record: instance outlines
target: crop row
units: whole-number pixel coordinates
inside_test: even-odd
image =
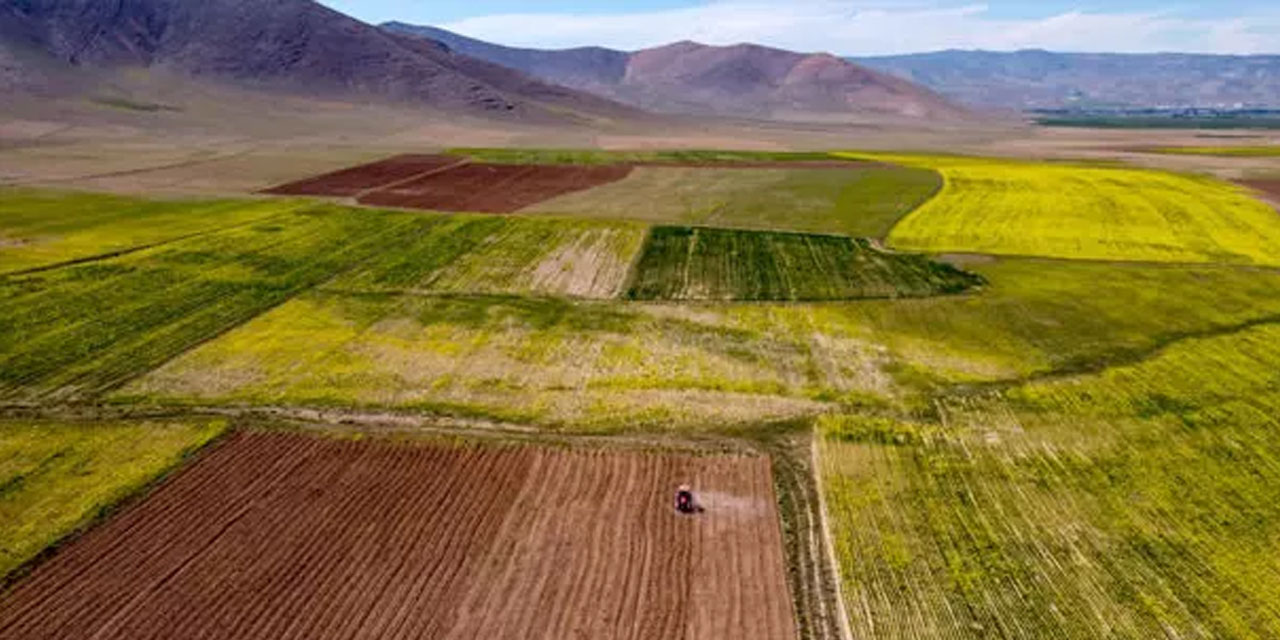
[[[922,256],[891,254],[876,250],[865,240],[836,236],[676,227],[653,228],[627,296],[632,299],[649,300],[833,300],[840,299],[917,297],[961,292],[981,283],[980,278]]]

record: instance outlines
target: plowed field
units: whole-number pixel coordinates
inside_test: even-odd
[[[652,638],[792,638],[795,633],[769,465],[766,458],[682,456],[508,448],[467,448],[311,439],[303,436],[238,434],[129,510],[60,551],[0,600],[0,638]],[[677,516],[669,505],[670,493],[679,482],[690,482],[700,491],[708,512],[693,518]]]
[[[280,195],[304,195],[346,197],[355,196],[365,191],[465,163],[465,159],[454,156],[409,154],[397,156],[373,163],[345,169],[272,188],[265,193]]]
[[[442,172],[430,174],[364,195],[359,200],[364,204],[444,211],[462,211],[496,213],[509,213],[554,197],[618,181],[626,177],[633,169],[624,165],[581,166],[469,164]]]

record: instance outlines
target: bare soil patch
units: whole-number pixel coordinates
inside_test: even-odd
[[[337,171],[268,189],[263,193],[283,195],[353,197],[370,190],[464,163],[465,159],[454,156],[405,154],[368,164]]]
[[[781,531],[768,458],[557,450],[528,447],[464,447],[244,433],[235,435],[138,504],[64,548],[0,600],[0,638],[553,638],[794,638],[796,631],[783,557]],[[673,487],[686,482],[712,498],[700,517],[677,516],[670,504]]]
[[[495,213],[510,213],[554,197],[618,181],[630,174],[632,167],[625,165],[588,166],[584,165],[528,165],[468,164],[448,170],[427,175],[366,194],[359,199],[362,204],[445,211],[461,211]]]
[[[1268,200],[1280,206],[1280,178],[1266,178],[1264,179],[1247,179],[1237,180],[1238,183],[1261,192],[1266,195]]]

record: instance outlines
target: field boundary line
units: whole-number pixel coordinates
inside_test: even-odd
[[[1273,314],[1232,325],[1199,331],[1171,335],[1165,338],[1158,338],[1150,348],[1120,353],[1113,358],[1076,365],[1068,364],[1060,368],[1011,379],[985,382],[953,385],[944,395],[953,395],[956,389],[972,389],[978,392],[1007,389],[1028,384],[1057,381],[1081,376],[1098,375],[1112,369],[1136,366],[1160,356],[1164,352],[1184,342],[1213,339],[1237,334],[1261,327],[1280,325],[1280,314]]]
[[[842,573],[835,550],[830,528],[827,503],[823,485],[819,447],[821,435],[815,426],[811,442],[811,453],[814,478],[817,486],[818,516],[820,520],[820,534],[823,539],[823,545],[831,567],[829,576],[834,586],[839,630],[843,640],[854,640],[843,590]]]
[[[73,266],[117,258],[171,244],[220,232],[229,231],[278,219],[296,212],[306,205],[300,204],[293,208],[264,217],[232,225],[213,228],[150,243],[94,255],[81,257],[49,264],[6,272],[0,272],[0,277],[15,277],[36,274]]]
[[[84,181],[138,175],[172,169],[188,168],[243,157],[259,151],[259,147],[255,146],[251,148],[216,156],[211,158],[186,160],[167,164],[118,171],[61,178],[43,179],[38,179],[22,182],[16,182],[5,186],[34,186],[63,184]]]
[[[452,164],[422,172],[406,178],[381,185],[362,190],[349,197],[357,202],[362,198],[373,193],[394,188],[413,181],[465,166],[472,163],[471,158],[464,158],[459,161]]]

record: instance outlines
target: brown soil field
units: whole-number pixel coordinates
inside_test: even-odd
[[[1248,179],[1238,180],[1237,182],[1245,186],[1260,192],[1273,202],[1280,203],[1280,178],[1271,178],[1269,179]]]
[[[313,438],[301,435],[239,433],[160,486],[151,495],[61,549],[0,598],[0,638],[592,638],[785,639],[797,636],[768,458],[558,450],[527,447],[469,447]],[[680,482],[692,483],[708,510],[697,517],[677,516],[670,502]]]
[[[268,189],[263,193],[283,195],[354,197],[366,191],[467,162],[457,156],[406,154],[359,166],[341,170]]]
[[[632,167],[623,165],[588,166],[576,165],[506,165],[475,163],[428,175],[365,194],[358,200],[363,204],[444,211],[460,211],[494,213],[510,213],[554,197],[618,181],[630,174]]]

